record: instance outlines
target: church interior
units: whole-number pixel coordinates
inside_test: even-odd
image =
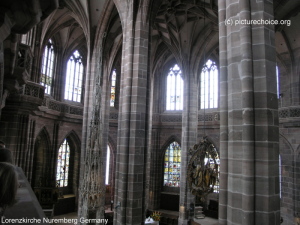
[[[152,217],[150,224],[181,224],[205,224],[205,219],[214,218],[215,224],[226,225],[280,225],[300,225],[300,66],[300,1],[290,0],[126,0],[12,0],[0,2],[0,139],[12,153],[23,183],[29,189],[27,195],[32,197],[32,204],[37,204],[48,218],[76,212],[79,224],[89,224],[81,218],[94,220],[90,224],[101,224],[100,219],[108,219],[108,224],[131,225],[147,224],[146,218]],[[23,216],[29,216],[29,206],[25,208]]]

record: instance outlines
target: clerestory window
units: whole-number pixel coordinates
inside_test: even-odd
[[[183,82],[181,70],[177,64],[175,64],[174,67],[170,68],[167,78],[166,99],[166,110],[182,110],[183,108]]]
[[[70,57],[67,63],[66,83],[65,86],[65,99],[68,100],[76,102],[81,102],[82,90],[83,71],[84,69],[82,61],[82,57],[78,51],[76,49]]]
[[[214,108],[218,108],[218,99],[219,93],[218,84],[219,80],[218,73],[218,69],[216,63],[211,60],[208,60],[202,69],[200,80],[200,108],[203,109]]]
[[[54,52],[53,43],[51,39],[49,39],[47,44],[44,49],[43,59],[42,62],[42,67],[40,80],[41,86],[42,84],[45,88],[45,93],[47,94],[51,94],[51,89],[53,77],[54,65]]]

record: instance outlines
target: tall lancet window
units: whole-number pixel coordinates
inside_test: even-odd
[[[45,48],[44,47],[44,51],[42,63],[42,68],[41,73],[40,82],[45,88],[45,93],[47,94],[51,94],[51,88],[53,76],[54,66],[54,52],[53,43],[51,39],[49,39],[47,44]]]
[[[172,142],[168,147],[165,153],[164,164],[164,186],[175,187],[179,187],[180,182],[180,178],[181,158],[181,149],[180,145],[176,142]]]
[[[81,102],[82,88],[83,71],[84,69],[82,62],[82,57],[78,51],[76,49],[70,57],[67,64],[67,71],[65,89],[65,99],[77,102]]]
[[[107,185],[109,185],[109,181],[110,167],[110,149],[109,145],[107,145],[107,149],[106,164],[106,168],[105,183]]]
[[[177,64],[175,64],[170,70],[167,77],[167,81],[166,98],[166,110],[182,110],[183,108],[183,82],[181,70]]]
[[[208,60],[202,69],[200,81],[201,82],[200,87],[200,98],[201,100],[200,105],[201,109],[216,108],[218,108],[218,98],[219,92],[218,85],[219,81],[218,74],[218,69],[215,62]]]
[[[113,70],[111,78],[111,90],[110,105],[112,107],[116,106],[115,105],[116,89],[116,72],[117,71]]]
[[[57,163],[57,170],[56,179],[58,187],[64,187],[68,186],[69,167],[70,157],[70,148],[69,144],[66,139],[65,139],[59,149]]]
[[[280,98],[281,97],[280,94],[280,84],[279,69],[277,65],[276,67],[276,76],[277,90],[277,97]]]

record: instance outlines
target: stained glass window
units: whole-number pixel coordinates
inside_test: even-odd
[[[180,145],[176,142],[172,142],[168,147],[165,153],[164,164],[164,186],[177,187],[179,187],[180,181],[180,177],[181,157],[181,149]]]
[[[65,139],[61,146],[60,146],[58,154],[57,166],[57,170],[56,179],[58,187],[64,187],[68,186],[69,165],[70,157],[70,147],[66,139]]]
[[[54,64],[54,54],[53,43],[51,39],[49,39],[47,44],[44,50],[42,66],[40,81],[41,85],[45,86],[45,93],[47,94],[51,94],[51,88],[53,76]]]
[[[218,88],[218,80],[219,82],[218,73],[218,69],[214,61],[208,60],[204,66],[201,73],[200,96],[201,101],[200,104],[201,109],[214,108],[218,108],[218,97],[219,93]]]
[[[170,70],[167,77],[166,102],[166,110],[182,110],[183,108],[183,80],[181,75],[181,71],[178,65],[176,63]]]
[[[78,51],[76,50],[70,57],[67,64],[67,73],[66,77],[65,94],[65,99],[77,102],[81,102],[82,87],[83,71],[82,57]]]
[[[115,106],[115,100],[116,90],[115,92],[116,84],[116,72],[117,71],[113,70],[111,80],[111,90],[110,105],[111,107]]]

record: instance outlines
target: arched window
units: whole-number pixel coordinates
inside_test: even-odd
[[[218,87],[218,70],[216,65],[214,61],[208,60],[202,69],[200,81],[200,98],[201,102],[200,103],[200,107],[201,109],[214,108],[218,108],[218,94],[219,96]]]
[[[276,67],[276,76],[277,90],[277,94],[278,100],[281,96],[280,95],[280,84],[279,69],[277,65]]]
[[[181,70],[177,64],[175,64],[174,67],[170,68],[170,70],[167,77],[167,81],[166,98],[166,110],[182,110],[183,108],[183,82],[181,74]]]
[[[64,187],[68,186],[69,169],[70,161],[70,147],[68,141],[65,139],[59,149],[57,163],[57,168],[56,179],[58,187]]]
[[[47,44],[44,50],[42,65],[41,75],[40,82],[44,87],[45,85],[45,93],[47,94],[51,94],[51,88],[53,76],[54,66],[54,52],[53,43],[51,39],[49,39]]]
[[[34,28],[33,28],[25,34],[22,34],[21,37],[21,43],[26,45],[31,46],[33,45],[33,38],[34,32]]]
[[[110,166],[110,149],[109,145],[107,145],[107,149],[106,164],[106,171],[105,180],[105,184],[108,185],[109,183]]]
[[[113,70],[111,78],[111,90],[110,105],[112,107],[116,106],[115,105],[116,89],[116,72],[117,71]]]
[[[82,88],[83,70],[82,57],[78,51],[76,50],[70,57],[67,64],[66,84],[65,85],[65,99],[77,102],[81,102]]]
[[[181,157],[181,149],[180,145],[176,142],[174,140],[168,147],[165,153],[164,164],[164,186],[175,187],[179,187],[180,181],[180,177]]]

